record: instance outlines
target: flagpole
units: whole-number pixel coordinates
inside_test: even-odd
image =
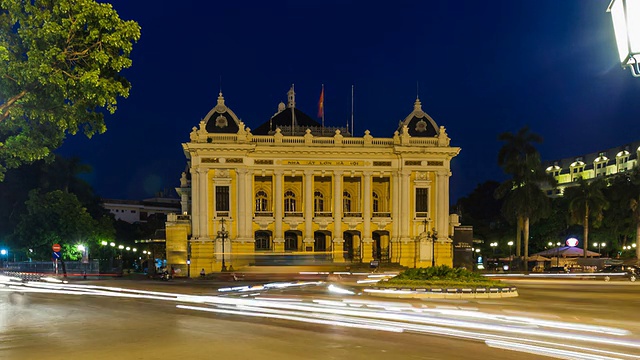
[[[324,135],[325,120],[325,116],[324,99],[324,84],[322,84],[322,135]]]
[[[354,136],[354,85],[352,85],[352,89],[351,93],[352,97],[351,108],[351,135]]]

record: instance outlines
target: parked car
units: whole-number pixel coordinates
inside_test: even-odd
[[[613,279],[627,279],[632,282],[636,281],[639,274],[639,270],[637,267],[628,265],[613,265],[609,266],[606,266],[599,271],[600,273],[604,273],[603,277],[605,281],[609,281]]]
[[[565,273],[569,273],[569,269],[563,266],[553,266],[544,271],[547,273],[558,273],[556,274]]]

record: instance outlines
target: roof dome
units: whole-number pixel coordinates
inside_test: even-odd
[[[217,100],[217,105],[207,114],[203,120],[206,124],[205,130],[209,133],[237,133],[240,128],[240,121],[233,111],[232,111],[225,105],[222,93],[221,91]]]
[[[281,102],[278,106],[278,112],[272,116],[270,120],[257,127],[252,133],[256,135],[269,135],[274,133],[277,128],[280,128],[285,134],[304,135],[307,129],[311,129],[313,134],[317,133],[319,135],[322,129],[322,124],[321,124],[300,110],[295,107],[295,96],[294,87],[292,86],[288,93],[288,103],[285,108],[285,104]]]
[[[415,137],[431,137],[438,136],[439,133],[438,126],[434,120],[426,113],[422,110],[419,98],[416,98],[414,105],[414,109],[400,124],[398,130],[399,132],[405,126],[407,126],[410,136]]]

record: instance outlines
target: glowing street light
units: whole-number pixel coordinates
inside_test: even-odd
[[[123,248],[124,250],[124,245],[118,245],[118,249],[122,250]]]
[[[498,242],[494,242],[490,243],[491,248],[492,247],[494,255],[495,253],[495,249],[498,245]]]
[[[611,13],[620,61],[623,68],[630,67],[633,77],[640,77],[640,1],[636,0],[612,0],[607,8],[607,12]]]
[[[84,252],[86,249],[84,245],[82,244],[78,244],[77,247],[78,250],[82,252]]]
[[[110,245],[111,247],[115,247],[117,245],[113,242],[111,242]]]
[[[102,240],[101,245],[105,246],[109,244],[108,243],[107,241],[103,241]]]

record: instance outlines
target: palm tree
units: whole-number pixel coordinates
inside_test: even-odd
[[[632,185],[632,192],[629,194],[630,196],[629,206],[632,211],[632,220],[636,226],[636,260],[640,260],[640,168],[636,167],[628,176],[627,178]]]
[[[602,219],[604,210],[608,208],[609,204],[602,190],[606,185],[604,181],[600,179],[590,182],[585,181],[583,178],[579,178],[577,186],[570,187],[565,189],[565,195],[569,202],[569,211],[572,222],[583,225],[584,258],[587,258],[589,228],[590,220],[594,220],[594,227],[598,227]]]
[[[550,201],[541,190],[540,185],[546,182],[555,186],[555,180],[543,170],[538,152],[533,144],[542,142],[542,138],[538,135],[530,132],[528,127],[524,127],[515,134],[509,133],[500,134],[499,140],[505,142],[498,155],[498,163],[503,169],[505,173],[513,177],[500,185],[495,194],[499,198],[505,198],[502,211],[506,218],[515,218],[517,224],[516,247],[517,256],[521,255],[521,235],[524,240],[524,257],[526,266],[528,257],[529,237],[529,225],[550,212]]]

